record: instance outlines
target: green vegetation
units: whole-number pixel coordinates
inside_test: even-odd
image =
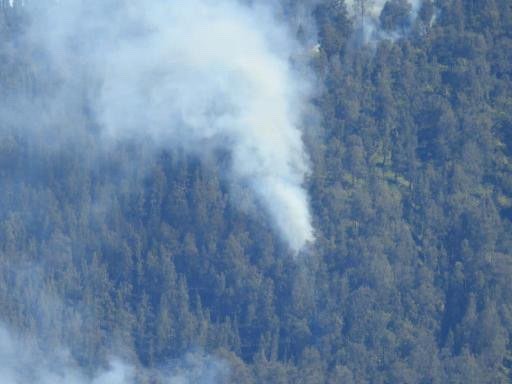
[[[425,1],[419,17],[400,38],[361,47],[351,39],[353,26],[339,1],[324,0],[314,8],[321,49],[311,62],[324,88],[315,101],[321,120],[316,132],[308,131],[305,137],[313,168],[308,182],[317,240],[305,256],[296,261],[265,221],[237,209],[219,170],[178,153],[163,151],[155,158],[146,158],[143,145],[121,144],[114,153],[98,147],[93,140],[95,127],[85,107],[72,111],[48,111],[44,100],[51,97],[52,69],[39,65],[37,49],[22,37],[27,20],[21,6],[0,5],[0,309],[1,321],[38,337],[42,346],[68,345],[72,354],[84,367],[93,368],[122,346],[129,358],[141,366],[157,366],[198,347],[230,362],[235,383],[512,383],[512,2],[508,0],[443,0]],[[390,28],[397,23],[405,30],[407,7],[399,0],[390,3],[380,21]],[[29,95],[40,107],[22,128],[13,117],[25,113],[19,101]]]

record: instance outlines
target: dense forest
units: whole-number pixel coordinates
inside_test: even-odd
[[[312,168],[304,186],[309,193],[315,240],[298,256],[293,253],[265,220],[252,212],[238,209],[220,165],[205,163],[189,153],[162,148],[154,157],[144,144],[124,141],[111,150],[96,143],[98,128],[88,107],[88,90],[75,89],[74,109],[61,109],[50,102],[58,89],[58,69],[41,63],[44,55],[24,32],[32,21],[22,2],[0,2],[0,322],[46,355],[62,346],[84,371],[92,374],[115,354],[141,371],[138,382],[159,383],[158,379],[142,373],[170,366],[194,350],[227,366],[211,382],[256,383],[512,383],[512,2],[508,0],[423,0],[414,19],[411,5],[406,0],[388,0],[375,23],[381,31],[363,39],[361,32],[366,1],[355,1],[363,13],[356,13],[341,0],[320,0],[309,5],[318,44],[303,55],[317,79],[311,128],[304,128],[304,139]],[[292,18],[299,2],[281,0],[284,18]],[[300,41],[305,30],[291,22]]]

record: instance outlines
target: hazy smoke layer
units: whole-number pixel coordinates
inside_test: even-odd
[[[379,19],[386,4],[389,0],[344,0],[349,13],[361,30],[363,39],[365,43],[379,40],[384,38],[389,39],[395,39],[403,35],[404,30],[384,30],[382,27]],[[410,10],[410,23],[412,24],[415,20],[422,4],[422,0],[407,0],[411,7]]]
[[[98,0],[88,1],[71,0],[57,2],[49,9],[39,9],[34,16],[33,36],[36,41],[43,41],[54,67],[70,79],[84,79],[92,93],[93,112],[102,128],[104,141],[128,139],[149,139],[166,148],[179,148],[208,160],[222,161],[227,177],[237,190],[247,191],[264,210],[284,239],[295,252],[313,238],[307,194],[302,186],[308,167],[299,127],[302,112],[308,96],[307,78],[292,68],[290,59],[298,47],[284,26],[277,22],[269,8],[243,5],[234,0],[140,1],[116,0]]]
[[[49,357],[32,344],[27,341],[22,341],[17,337],[8,332],[5,327],[0,326],[0,382],[3,384],[18,384],[23,383],[46,384],[83,384],[87,383],[92,384],[123,384],[133,377],[133,373],[131,369],[119,362],[116,362],[111,365],[110,369],[98,374],[93,378],[87,377],[69,357],[66,353],[62,353]]]
[[[363,12],[368,16],[372,18],[378,18],[384,6],[389,0],[344,0],[347,6],[347,10],[352,14],[357,14]],[[411,5],[413,13],[417,13],[421,5],[421,0],[410,0],[407,2]]]
[[[87,347],[86,338],[95,338],[90,333],[90,329],[97,329],[95,325],[93,309],[80,300],[71,304],[68,300],[64,301],[57,293],[51,276],[52,260],[46,260],[49,264],[47,269],[37,265],[17,262],[24,256],[14,254],[11,259],[3,263],[0,269],[1,280],[9,284],[9,289],[0,290],[0,302],[11,312],[2,314],[0,321],[0,384],[137,384],[141,383],[164,384],[221,384],[232,382],[229,362],[224,359],[198,351],[187,353],[179,359],[173,359],[158,368],[144,368],[132,361],[136,361],[135,352],[128,346],[111,340],[117,347],[102,345],[109,351],[99,352],[92,368],[89,361],[84,368],[84,361],[80,360],[81,350]],[[61,260],[67,256],[71,257],[71,249],[59,249],[49,241],[47,246],[51,254]],[[30,319],[30,329],[27,330],[25,321],[17,313]],[[93,276],[84,276],[84,279],[91,279]],[[40,255],[46,259],[48,255]],[[103,365],[97,361],[104,361]]]
[[[190,353],[167,369],[157,370],[150,370],[138,369],[117,359],[113,359],[107,368],[90,374],[83,369],[64,350],[56,353],[43,352],[36,345],[34,341],[31,343],[8,331],[4,326],[0,325],[0,384],[23,384],[27,383],[38,384],[134,384],[144,382],[151,382],[157,384],[220,384],[226,382],[228,375],[228,368],[225,363],[214,358],[197,353]]]

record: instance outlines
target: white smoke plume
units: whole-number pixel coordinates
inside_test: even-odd
[[[235,0],[140,1],[126,0],[62,0],[34,11],[32,38],[45,46],[53,65],[70,83],[80,79],[88,83],[94,113],[101,128],[103,143],[125,139],[150,140],[162,148],[180,149],[209,161],[222,157],[227,179],[237,191],[244,191],[266,215],[293,251],[297,251],[314,238],[308,203],[308,196],[303,184],[308,171],[308,159],[304,149],[300,126],[310,91],[308,75],[294,68],[291,58],[301,49],[288,29],[276,19],[275,13],[270,6],[245,5]]]
[[[227,382],[230,369],[225,361],[200,353],[190,353],[174,363],[167,369],[151,370],[138,368],[114,357],[104,369],[99,369],[92,373],[79,366],[64,349],[57,351],[42,351],[35,340],[27,340],[0,324],[0,384],[23,384],[27,383],[38,384],[134,384],[142,382],[151,382],[157,384],[219,384]]]
[[[363,6],[365,13],[371,18],[378,18],[381,12],[385,5],[388,0],[345,0],[346,5],[349,12],[353,15],[358,14]],[[416,15],[419,10],[421,6],[422,0],[408,0],[412,8],[412,14]]]
[[[383,39],[389,39],[393,40],[403,35],[403,30],[397,30],[389,31],[383,29],[380,22],[380,17],[385,6],[388,0],[345,0],[346,7],[348,12],[360,30],[362,37],[364,43],[374,42]],[[422,4],[422,0],[408,0],[410,7],[409,21],[412,25],[417,17]]]

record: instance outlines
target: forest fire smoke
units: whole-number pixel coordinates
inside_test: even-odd
[[[382,25],[382,15],[387,5],[391,8],[399,8],[406,7],[399,11],[398,13],[406,11],[408,15],[395,15],[395,17],[406,19],[399,22],[402,23],[412,24],[416,20],[419,11],[422,5],[422,0],[390,0],[346,0],[345,2],[348,12],[358,26],[362,35],[362,39],[366,43],[377,41],[383,38],[392,39],[396,39],[404,34],[405,25],[391,27]]]
[[[309,85],[305,75],[293,69],[290,58],[298,46],[285,27],[278,22],[269,7],[243,5],[233,0],[194,0],[170,2],[88,1],[59,1],[41,16],[35,17],[34,38],[43,40],[54,63],[74,73],[81,71],[98,84],[96,96],[92,98],[93,110],[102,128],[103,141],[130,139],[149,139],[164,149],[180,149],[204,159],[214,159],[219,152],[228,154],[229,162],[225,169],[226,180],[264,210],[278,232],[293,251],[298,251],[313,238],[307,193],[303,186],[308,170],[308,161],[302,141],[300,126],[302,112],[308,101]]]

